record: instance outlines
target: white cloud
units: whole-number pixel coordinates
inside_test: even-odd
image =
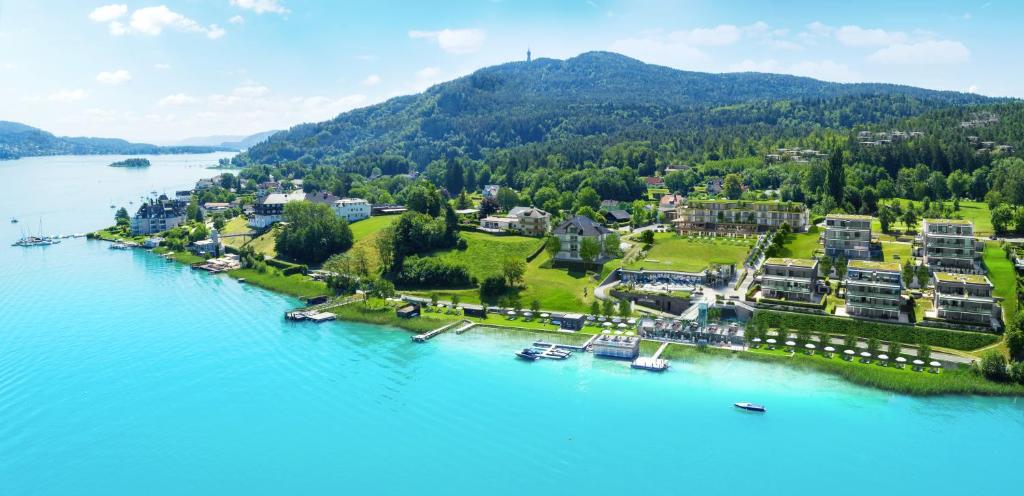
[[[290,13],[290,10],[281,5],[278,0],[231,0],[229,4],[246,10],[250,10],[258,14],[269,12],[271,13],[284,14]]]
[[[199,101],[195,98],[182,93],[178,93],[176,94],[168,95],[158,101],[157,105],[162,107],[169,106],[179,106],[192,104]]]
[[[263,96],[269,93],[269,88],[262,85],[248,84],[235,88],[233,91],[233,95],[241,97],[258,97]]]
[[[849,46],[884,46],[906,42],[908,38],[905,32],[892,32],[881,29],[867,29],[854,25],[847,25],[839,28],[834,32],[837,40],[844,45]]]
[[[978,89],[979,89],[977,85],[970,85],[965,91],[965,92],[970,93],[978,93]]]
[[[81,89],[69,90],[63,89],[46,96],[48,101],[66,103],[84,100],[87,96],[85,91]]]
[[[416,78],[420,80],[433,80],[440,76],[441,72],[439,68],[435,67],[427,67],[422,69],[416,73]]]
[[[96,8],[90,13],[88,17],[95,22],[110,22],[123,16],[127,13],[128,9],[127,5],[123,4],[111,4]]]
[[[127,5],[109,5],[97,9],[90,15],[91,19],[97,22],[108,22],[108,30],[111,35],[118,36],[133,33],[155,36],[160,35],[166,28],[186,32],[201,33],[211,39],[216,39],[225,35],[226,31],[216,25],[203,26],[194,20],[171,10],[164,5],[141,8],[133,11],[126,24],[118,20],[127,13]]]
[[[675,32],[671,36],[676,37],[680,41],[684,41],[690,44],[700,46],[724,46],[733,44],[739,41],[742,37],[742,33],[741,29],[734,25],[728,24],[724,24],[711,28],[697,28],[687,32]],[[759,29],[764,23],[756,24],[754,29]]]
[[[705,66],[712,59],[699,49],[690,45],[686,42],[679,40],[679,36],[670,35],[666,37],[627,38],[614,41],[609,49],[613,51],[651,63],[686,69],[692,69]]]
[[[445,29],[438,31],[409,31],[408,36],[413,39],[424,39],[432,41],[438,44],[441,49],[449,53],[458,54],[465,54],[477,52],[481,49],[486,39],[486,32],[480,29]]]
[[[365,86],[374,86],[378,85],[382,82],[382,78],[376,74],[371,74],[364,79],[361,84]]]
[[[132,77],[129,71],[123,69],[119,69],[114,71],[108,71],[100,72],[96,77],[96,81],[105,84],[118,85],[131,79]]]
[[[153,65],[154,69],[159,70],[168,70],[172,67],[171,66],[170,64],[162,63],[158,63]]]
[[[846,65],[832,60],[824,60],[820,61],[804,61],[796,63],[788,67],[785,72],[795,75],[809,77],[826,81],[839,82],[855,82],[863,79],[859,73]]]
[[[830,36],[834,32],[834,28],[818,21],[814,21],[806,26],[808,33],[815,36]]]
[[[238,24],[236,25],[244,24],[245,20],[243,16],[239,15],[234,15],[236,16],[231,17],[228,22],[232,24]]]
[[[947,40],[930,40],[914,43],[907,43],[897,44],[880,49],[868,56],[868,60],[875,63],[884,64],[913,65],[934,65],[957,64],[968,62],[970,55],[969,49],[960,42]]]

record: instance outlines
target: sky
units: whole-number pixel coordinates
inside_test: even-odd
[[[1024,97],[1024,70],[1018,61],[1024,45],[1019,29],[1024,17],[1024,1],[808,1],[532,0],[358,1],[334,0],[154,0],[120,3],[107,0],[0,0],[0,119],[31,124],[59,135],[115,137],[153,143],[170,143],[193,136],[243,135],[328,119],[342,112],[412,93],[490,65],[524,59],[529,48],[535,56],[563,59],[594,50],[614,51],[648,62],[685,70],[713,72],[753,71],[792,74],[839,82],[887,82],[997,96]]]

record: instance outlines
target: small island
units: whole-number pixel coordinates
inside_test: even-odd
[[[150,166],[151,164],[149,160],[144,158],[131,158],[111,163],[109,166],[114,167],[137,168],[145,168]]]

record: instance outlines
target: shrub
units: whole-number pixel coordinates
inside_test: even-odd
[[[395,281],[403,286],[414,287],[453,288],[471,286],[471,277],[469,271],[464,265],[445,262],[436,258],[421,258],[416,255],[405,260],[402,268],[395,277]]]
[[[835,334],[850,334],[865,338],[874,338],[886,341],[895,341],[920,343],[962,350],[973,350],[995,343],[999,338],[992,334],[967,331],[950,330],[917,326],[909,326],[818,315],[768,310],[756,310],[753,320],[758,324],[767,327],[793,329],[808,329],[815,331],[826,329]]]
[[[1008,380],[1007,365],[1005,357],[999,352],[995,350],[990,350],[983,355],[981,361],[981,372],[987,379],[1000,382]]]
[[[1024,362],[1012,362],[1010,370],[1010,378],[1016,383],[1024,385]]]
[[[492,301],[506,291],[505,279],[499,275],[492,275],[483,280],[480,285],[480,292],[481,300],[486,301]]]

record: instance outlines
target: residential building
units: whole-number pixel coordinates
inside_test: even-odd
[[[180,190],[175,192],[175,201],[187,204],[190,202],[193,191],[191,190]]]
[[[223,251],[223,245],[217,229],[211,229],[209,238],[192,242],[189,248],[192,252],[200,256],[219,256]]]
[[[550,228],[550,214],[543,210],[532,207],[514,207],[509,212],[508,216],[516,218],[518,226],[517,230],[523,234],[533,236],[541,236],[546,235]]]
[[[620,209],[612,209],[614,210],[609,210],[603,213],[607,222],[616,224],[627,223],[631,221],[632,217],[630,213],[624,210]]]
[[[322,204],[332,208],[333,210],[335,202],[342,199],[328,192],[320,191],[318,192],[314,192],[306,193],[305,201],[316,204]]]
[[[981,260],[984,244],[974,238],[973,224],[969,221],[956,219],[925,219],[922,224],[920,240],[921,244],[921,253],[926,264],[933,270],[978,270],[981,266]]]
[[[826,227],[824,245],[826,257],[844,257],[848,259],[869,259],[880,251],[873,248],[871,227],[872,217],[864,215],[830,214],[825,219]]]
[[[1000,311],[993,295],[993,285],[986,276],[974,274],[956,274],[944,272],[935,272],[933,276],[935,289],[934,293],[934,308],[935,316],[944,320],[987,326],[995,326],[999,319]]]
[[[283,216],[284,207],[287,203],[295,201],[304,201],[306,194],[300,190],[289,193],[271,193],[259,199],[254,205],[254,216],[250,218],[248,223],[250,227],[262,229],[282,220]]]
[[[404,205],[394,204],[373,204],[371,207],[371,215],[396,215],[404,213],[408,210]]]
[[[606,259],[604,248],[604,242],[606,237],[611,231],[593,220],[585,216],[575,216],[564,221],[553,229],[553,235],[558,238],[561,244],[561,248],[554,258],[557,261],[582,261],[580,250],[584,239],[591,239],[597,242],[600,247],[600,253],[596,261],[602,261]]]
[[[685,200],[684,196],[677,194],[665,194],[659,200],[658,211],[665,222],[672,222],[676,217],[677,209]]]
[[[496,199],[499,189],[500,191],[500,185],[485,185],[482,190],[482,196],[486,199]]]
[[[673,222],[680,234],[692,232],[732,232],[749,233],[766,231],[778,228],[787,223],[793,231],[807,230],[809,211],[802,203],[792,202],[769,201],[727,200],[726,199],[698,200],[691,199],[679,206]]]
[[[494,233],[512,231],[518,231],[519,227],[518,218],[510,216],[487,216],[480,220],[480,229],[485,231]]]
[[[721,193],[723,189],[724,184],[723,179],[719,177],[707,179],[705,186],[706,186],[706,192],[711,195],[717,195]]]
[[[212,213],[221,212],[227,210],[231,207],[229,203],[225,202],[207,202],[202,205],[203,213]]]
[[[901,265],[897,262],[887,262],[860,260],[851,260],[848,264],[844,281],[846,288],[846,313],[851,316],[893,320],[899,320],[901,308],[903,304],[902,293],[903,287]]]
[[[665,188],[665,182],[663,178],[658,176],[649,176],[644,179],[645,185],[649,188]]]
[[[767,298],[811,302],[820,301],[816,290],[818,277],[818,261],[811,259],[770,258],[764,262],[761,286],[762,296]]]
[[[136,213],[132,218],[130,224],[132,235],[141,235],[159,233],[181,225],[185,220],[185,209],[180,203],[168,199],[167,195],[160,195],[156,200],[152,199],[141,205]]]
[[[337,216],[344,218],[350,222],[358,221],[370,217],[371,211],[371,206],[366,200],[358,198],[342,198],[333,203],[332,208]]]

